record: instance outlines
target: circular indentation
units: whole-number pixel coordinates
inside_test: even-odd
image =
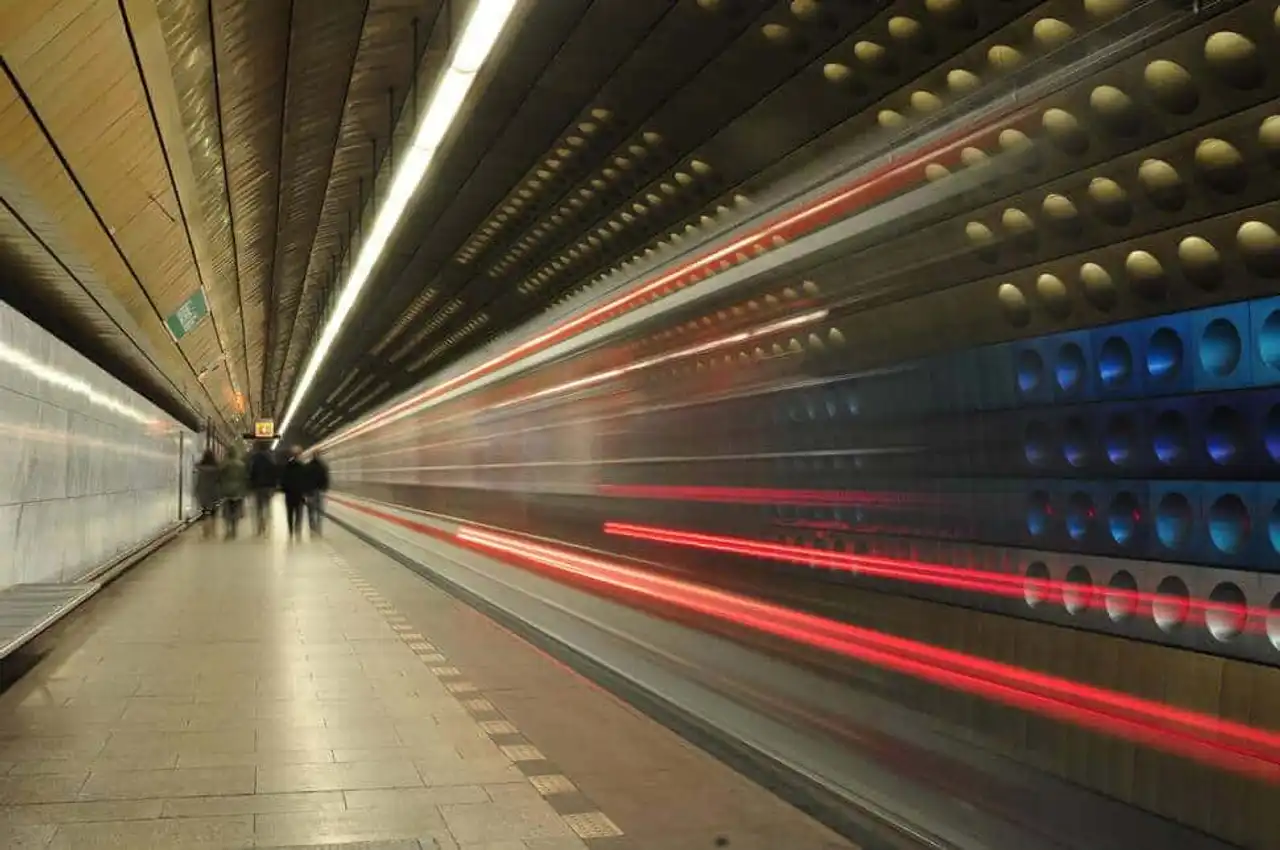
[[[1166,633],[1174,631],[1185,622],[1189,608],[1189,594],[1186,584],[1177,576],[1170,576],[1163,579],[1158,585],[1152,607],[1153,618],[1157,626]]]
[[[852,75],[852,72],[849,66],[839,63],[828,63],[823,66],[823,75],[829,81],[835,83],[843,83],[849,80]]]
[[[1049,314],[1058,319],[1066,318],[1069,314],[1071,309],[1071,303],[1066,285],[1057,276],[1046,273],[1038,277],[1036,283],[1037,296]]]
[[[1139,115],[1130,97],[1116,86],[1102,85],[1094,88],[1090,94],[1089,105],[1104,126],[1113,133],[1122,134],[1132,133],[1137,127]]]
[[[1277,593],[1270,603],[1269,610],[1266,620],[1266,632],[1269,640],[1274,648],[1280,650],[1280,593]]]
[[[1156,534],[1161,544],[1168,550],[1177,551],[1184,546],[1190,534],[1194,520],[1192,507],[1187,497],[1180,492],[1169,492],[1164,495],[1157,504],[1156,513]]]
[[[1036,561],[1028,565],[1025,572],[1024,589],[1024,598],[1028,606],[1034,608],[1043,603],[1049,595],[1050,573],[1044,562]]]
[[[1052,49],[1060,46],[1070,40],[1074,35],[1074,30],[1069,24],[1054,18],[1044,18],[1037,21],[1033,26],[1032,33],[1034,39],[1043,49]]]
[[[1024,454],[1028,463],[1033,466],[1044,466],[1050,458],[1052,438],[1048,425],[1041,421],[1031,421],[1026,427],[1024,437]]]
[[[988,155],[983,151],[976,147],[969,146],[962,149],[960,155],[961,162],[965,167],[974,168],[985,164],[988,160]]]
[[[1250,528],[1250,519],[1247,507],[1242,499],[1234,494],[1224,494],[1216,499],[1210,507],[1208,514],[1208,528],[1210,540],[1216,549],[1226,554],[1238,554],[1246,544]]]
[[[1059,347],[1055,361],[1054,376],[1058,387],[1063,393],[1073,394],[1080,390],[1085,375],[1086,361],[1084,353],[1080,345],[1074,342],[1067,342]]]
[[[1138,596],[1137,584],[1132,574],[1123,570],[1119,570],[1111,577],[1104,595],[1104,605],[1107,613],[1112,622],[1119,623],[1129,618],[1137,610]]]
[[[1015,69],[1022,64],[1023,56],[1017,49],[1007,45],[998,44],[993,46],[988,50],[987,57],[991,66],[1000,71],[1007,71]]]
[[[1143,250],[1136,250],[1129,253],[1125,261],[1125,270],[1134,291],[1144,298],[1151,300],[1162,298],[1167,292],[1168,282],[1162,263],[1150,252]]]
[[[816,22],[822,18],[822,9],[819,0],[793,0],[790,4],[790,10],[794,16],[803,21],[810,23]]]
[[[1156,381],[1169,381],[1175,379],[1181,369],[1184,356],[1184,348],[1182,339],[1176,331],[1167,327],[1161,327],[1152,334],[1148,342],[1146,358],[1146,368],[1148,376]]]
[[[1002,150],[1009,152],[1018,152],[1028,150],[1032,145],[1031,141],[1025,133],[1015,129],[1008,128],[1001,131],[998,137],[998,143]]]
[[[1223,405],[1214,408],[1206,422],[1205,431],[1205,447],[1210,458],[1216,465],[1226,465],[1235,462],[1240,458],[1247,440],[1247,429],[1244,421],[1236,409]]]
[[[889,129],[899,128],[906,123],[906,119],[899,113],[893,110],[887,109],[882,109],[877,115],[877,120],[880,126]]]
[[[1108,389],[1115,389],[1121,386],[1131,378],[1133,371],[1133,355],[1128,342],[1121,336],[1110,336],[1103,343],[1098,352],[1098,373],[1103,386]]]
[[[1247,616],[1247,601],[1244,593],[1235,583],[1223,582],[1215,586],[1210,594],[1205,611],[1206,626],[1212,636],[1220,642],[1226,642],[1238,637],[1244,627]]]
[[[1030,320],[1030,310],[1025,296],[1018,287],[1010,283],[1004,283],[997,289],[997,297],[1001,307],[1008,321],[1015,326],[1025,326]]]
[[[1078,542],[1083,540],[1088,536],[1093,524],[1096,514],[1096,510],[1093,500],[1086,492],[1076,492],[1069,496],[1065,521],[1066,530],[1071,539]]]
[[[1280,404],[1275,404],[1269,411],[1263,423],[1263,442],[1270,458],[1275,462],[1280,462]]]
[[[1118,183],[1108,178],[1098,177],[1091,180],[1087,190],[1091,202],[1099,217],[1109,224],[1118,225],[1126,224],[1132,216],[1132,206],[1124,189]]]
[[[1017,385],[1021,393],[1026,394],[1036,391],[1043,384],[1044,366],[1043,359],[1037,350],[1030,348],[1026,348],[1019,353],[1016,359],[1016,371]]]
[[[1237,232],[1237,241],[1246,267],[1253,273],[1266,277],[1280,276],[1280,236],[1271,225],[1258,221],[1249,221],[1240,226]]]
[[[884,47],[874,42],[864,40],[857,42],[854,46],[854,55],[860,62],[874,69],[880,69],[886,67],[888,62],[888,52]]]
[[[1110,417],[1104,435],[1104,449],[1110,462],[1116,467],[1125,467],[1134,461],[1136,451],[1137,428],[1131,416],[1123,413],[1118,413]]]
[[[1086,567],[1082,565],[1074,565],[1068,570],[1062,590],[1063,604],[1068,613],[1077,615],[1087,610],[1092,605],[1095,591],[1093,585],[1092,579]]]
[[[1035,224],[1031,217],[1021,210],[1013,207],[1004,210],[1001,216],[1001,226],[1013,236],[1024,236],[1035,232]]]
[[[1229,31],[1220,31],[1209,36],[1204,45],[1204,55],[1212,70],[1225,81],[1232,86],[1243,89],[1252,88],[1260,84],[1264,76],[1264,67],[1258,56],[1256,47],[1251,40],[1241,34]]]
[[[1258,338],[1257,340],[1259,356],[1263,363],[1270,368],[1280,370],[1280,310],[1272,310],[1257,329]]]
[[[1215,289],[1223,280],[1223,270],[1220,254],[1210,242],[1200,236],[1188,236],[1180,241],[1178,247],[1178,257],[1180,265],[1187,279],[1203,289]]]
[[[790,28],[782,24],[774,23],[767,23],[762,26],[761,31],[765,38],[771,42],[777,44],[785,44],[791,41],[793,34]]]
[[[1131,492],[1120,492],[1114,496],[1108,508],[1107,521],[1108,532],[1115,543],[1122,546],[1127,545],[1133,540],[1141,521],[1141,510],[1138,500]]]
[[[1185,416],[1178,410],[1165,410],[1156,417],[1152,433],[1152,448],[1157,460],[1168,467],[1187,461],[1190,449],[1190,431]]]
[[[947,73],[946,80],[948,88],[956,94],[966,94],[975,90],[981,85],[981,80],[976,74],[964,69],[955,69]]]
[[[1138,173],[1139,181],[1151,202],[1161,210],[1172,211],[1180,209],[1185,205],[1187,198],[1186,187],[1177,171],[1166,161],[1155,159],[1147,159],[1140,165]]]
[[[922,27],[920,23],[912,18],[904,16],[894,16],[888,21],[887,29],[891,37],[900,41],[910,41],[918,39],[922,33]]]
[[[1078,155],[1084,152],[1088,146],[1088,139],[1077,120],[1070,112],[1057,108],[1053,108],[1046,111],[1042,117],[1042,125],[1055,145],[1068,154]]]
[[[1280,501],[1276,501],[1268,515],[1267,524],[1268,541],[1273,551],[1280,554]]]
[[[995,242],[995,237],[991,229],[986,225],[980,222],[974,221],[970,221],[965,226],[965,234],[970,243],[980,247],[990,245]]]
[[[1072,224],[1078,219],[1078,211],[1074,203],[1068,198],[1059,194],[1048,194],[1042,204],[1042,210],[1050,221],[1061,224]]]
[[[1259,144],[1267,155],[1273,159],[1280,154],[1280,115],[1272,115],[1263,120],[1259,126],[1258,139]]]
[[[912,93],[910,97],[910,104],[913,109],[921,113],[928,114],[936,111],[942,108],[943,104],[942,100],[936,95],[930,92],[922,90],[919,90]]]
[[[1093,17],[1106,19],[1117,16],[1128,7],[1130,0],[1084,0],[1084,8],[1087,14]]]
[[[1090,439],[1087,425],[1082,418],[1073,416],[1066,419],[1063,429],[1062,449],[1064,458],[1068,464],[1074,468],[1081,468],[1089,464],[1091,452]]]
[[[1208,138],[1198,144],[1193,157],[1200,177],[1206,185],[1218,191],[1232,193],[1240,191],[1248,184],[1248,173],[1243,156],[1233,145],[1221,139]]]
[[[1052,515],[1052,508],[1048,492],[1038,490],[1031,493],[1028,498],[1026,519],[1028,532],[1033,536],[1041,536],[1047,532]]]
[[[1242,341],[1238,330],[1232,322],[1225,318],[1216,318],[1208,323],[1202,333],[1199,351],[1199,358],[1202,368],[1211,374],[1220,377],[1227,377],[1238,367],[1242,353]]]
[[[1090,262],[1082,265],[1079,274],[1079,278],[1084,289],[1086,300],[1097,309],[1104,312],[1111,311],[1117,302],[1118,294],[1111,275],[1101,266],[1095,263]]]
[[[1144,70],[1144,80],[1154,99],[1163,109],[1176,114],[1189,114],[1198,106],[1198,94],[1191,74],[1179,64],[1168,60],[1157,60],[1148,64]]]

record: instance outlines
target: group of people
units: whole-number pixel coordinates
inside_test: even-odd
[[[228,539],[235,539],[244,508],[244,502],[251,494],[254,502],[257,533],[261,536],[268,532],[271,500],[278,490],[284,493],[288,531],[291,538],[301,538],[305,510],[312,534],[320,535],[324,508],[324,495],[329,488],[328,468],[317,451],[304,458],[300,447],[294,446],[287,451],[284,463],[279,463],[265,444],[258,444],[246,462],[238,448],[232,447],[220,463],[211,450],[205,452],[196,468],[195,488],[206,538],[214,534],[217,514],[220,506]]]

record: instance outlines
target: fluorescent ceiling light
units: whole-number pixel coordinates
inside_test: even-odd
[[[480,69],[489,56],[511,18],[519,0],[477,0],[462,32],[454,46],[449,64],[435,85],[429,101],[366,238],[359,251],[333,311],[311,352],[278,432],[285,433],[363,289],[372,277],[372,273],[414,193],[422,183],[444,138],[456,119]]]

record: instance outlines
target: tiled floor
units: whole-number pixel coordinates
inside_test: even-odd
[[[585,845],[420,656],[348,576],[327,542],[286,543],[281,532],[269,540],[205,541],[190,532],[108,588],[59,631],[54,651],[0,699],[0,846],[7,848],[162,848],[285,847],[384,842],[353,846],[482,850],[581,850]]]
[[[497,742],[518,738],[535,749],[538,759],[517,765],[559,812],[600,810],[624,834],[590,842],[591,850],[851,850],[851,844],[601,688],[570,671],[555,660],[385,556],[380,555],[352,536],[335,530],[328,541],[348,563],[358,563],[361,577],[380,598],[394,600],[397,613],[420,630],[476,690],[474,716],[495,718],[481,721]]]

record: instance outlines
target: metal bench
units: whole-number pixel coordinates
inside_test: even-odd
[[[0,592],[0,659],[6,658],[71,611],[100,588],[97,582],[70,584],[22,584],[9,587]]]

